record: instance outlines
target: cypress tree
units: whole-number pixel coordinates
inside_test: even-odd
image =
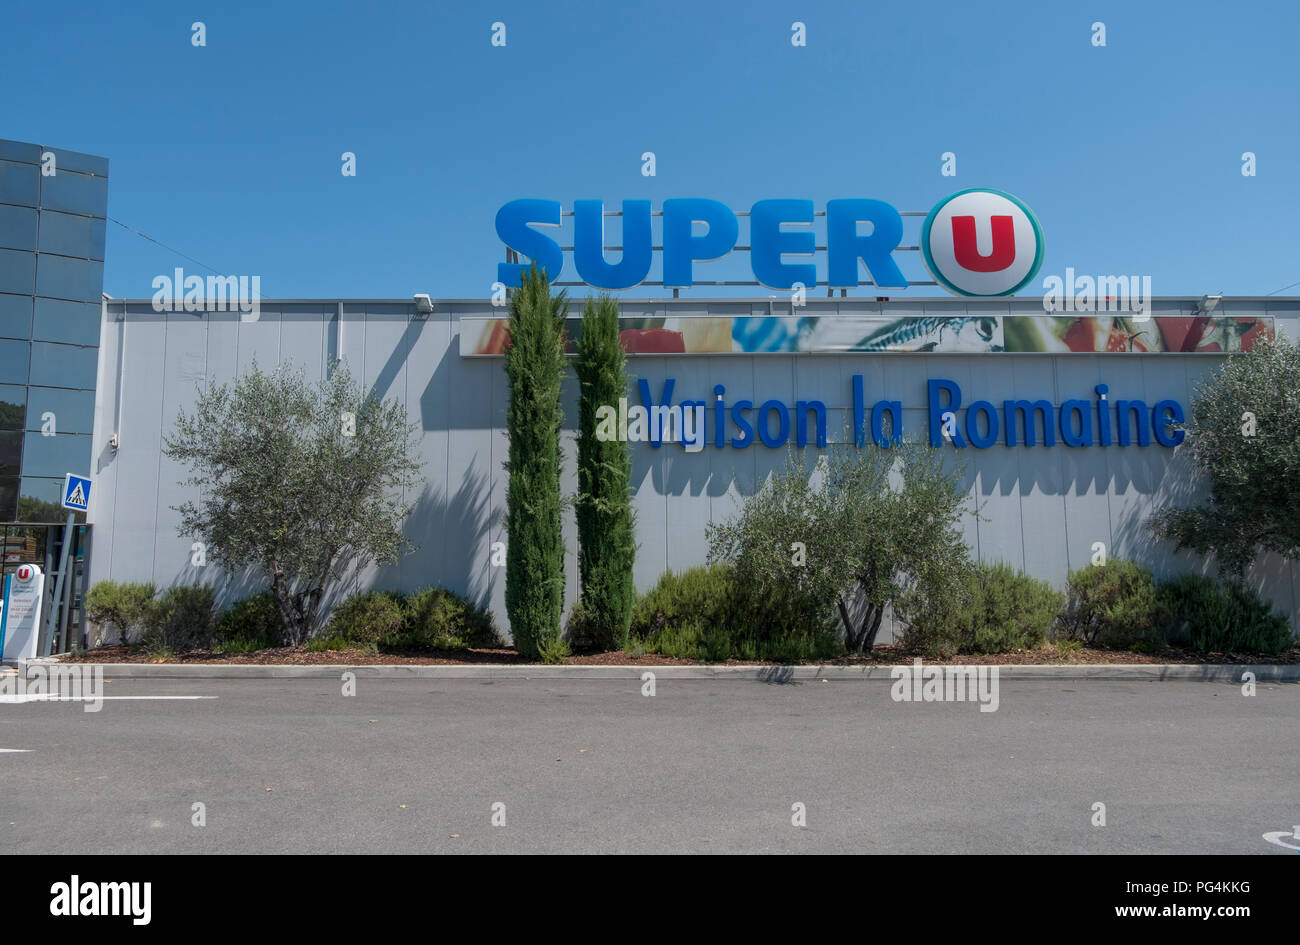
[[[606,293],[597,300],[588,299],[584,309],[575,365],[580,388],[576,513],[583,615],[595,643],[614,650],[626,647],[634,600],[633,565],[636,551],[630,494],[631,462],[627,443],[618,439],[597,439],[597,410],[603,406],[618,410],[619,399],[627,394],[626,354],[619,341],[619,305]]]
[[[517,650],[527,657],[557,662],[567,652],[561,638],[564,589],[564,546],[562,534],[560,478],[561,456],[559,438],[563,415],[559,394],[565,368],[564,333],[568,304],[563,291],[552,297],[546,273],[534,266],[523,276],[521,287],[512,294],[505,365],[509,384],[506,519],[506,609]]]

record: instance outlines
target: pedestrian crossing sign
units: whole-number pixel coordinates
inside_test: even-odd
[[[92,482],[90,478],[76,475],[70,473],[65,476],[65,484],[62,504],[64,508],[77,511],[85,511],[88,505]]]

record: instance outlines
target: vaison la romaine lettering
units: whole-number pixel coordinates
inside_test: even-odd
[[[961,387],[950,378],[927,379],[926,425],[930,446],[985,449],[997,445],[1034,447],[1151,446],[1175,447],[1183,441],[1185,413],[1180,401],[1165,398],[1150,406],[1144,399],[1111,398],[1108,384],[1097,383],[1087,398],[1069,398],[1058,405],[1045,398],[1003,399],[999,405],[984,399],[965,404]],[[629,406],[628,398],[597,408],[597,439],[645,442],[657,448],[665,442],[678,442],[690,453],[708,446],[744,449],[758,442],[772,449],[786,445],[792,438],[798,447],[827,445],[827,404],[819,399],[797,400],[792,406],[775,398],[757,404],[749,398],[727,403],[725,385],[713,385],[713,400],[687,400],[671,403],[677,381],[665,377],[657,401],[646,378],[638,379],[640,403]],[[853,428],[858,447],[870,441],[883,448],[906,435],[903,402],[886,398],[867,405],[862,373],[851,378]]]

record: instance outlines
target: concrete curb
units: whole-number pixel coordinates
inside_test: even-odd
[[[338,678],[347,671],[366,678],[486,679],[622,679],[639,682],[643,672],[653,672],[657,679],[732,679],[776,683],[855,680],[892,681],[892,665],[839,666],[653,665],[527,665],[411,665],[405,664],[323,665],[82,663],[69,665],[102,666],[106,678],[257,679]],[[1244,671],[1253,673],[1257,682],[1300,682],[1300,664],[1070,664],[1064,665],[998,665],[1000,679],[1016,679],[1241,682]],[[39,659],[23,662],[32,665],[47,665],[57,660]],[[910,670],[912,664],[898,664]]]

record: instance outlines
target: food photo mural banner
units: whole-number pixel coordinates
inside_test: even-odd
[[[1249,351],[1257,339],[1274,336],[1273,317],[1160,316],[1143,318],[1116,316],[1057,316],[1053,315],[906,317],[836,316],[804,317],[776,316],[700,316],[620,319],[620,339],[629,355],[702,354],[828,354],[862,352],[1025,353],[1220,353]],[[508,340],[508,318],[463,317],[460,321],[460,356],[503,356]],[[572,316],[568,321],[568,353],[573,354],[581,320]]]

